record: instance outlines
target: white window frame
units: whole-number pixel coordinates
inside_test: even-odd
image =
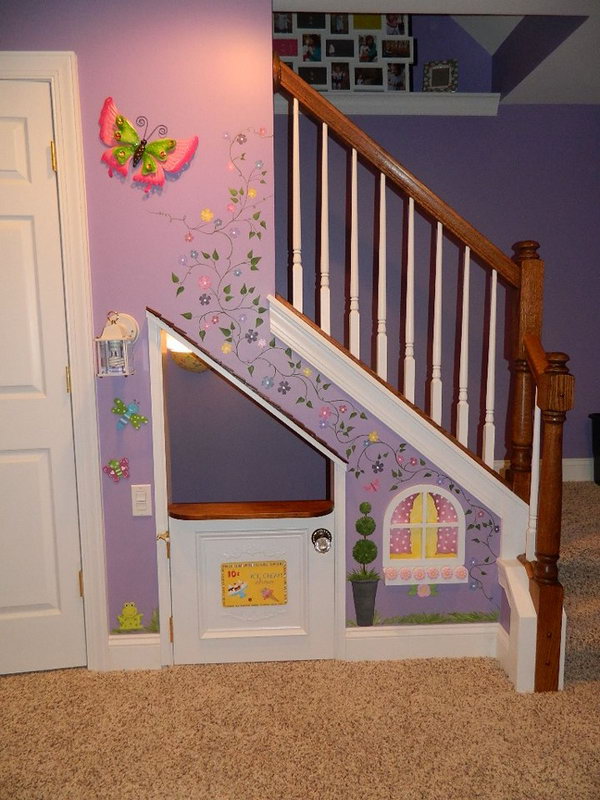
[[[403,585],[408,586],[424,584],[462,584],[468,582],[469,574],[465,562],[465,514],[456,496],[446,489],[437,485],[421,484],[403,490],[391,500],[385,512],[383,526],[382,559],[385,585]],[[434,523],[424,520],[421,524],[423,529],[430,527],[457,527],[457,555],[444,558],[390,558],[391,520],[396,507],[409,496],[417,493],[423,496],[429,493],[440,495],[452,503],[457,515],[456,523]],[[409,528],[415,526],[408,523],[401,526]],[[424,509],[427,501],[423,497]]]

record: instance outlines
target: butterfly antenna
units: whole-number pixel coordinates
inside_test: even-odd
[[[136,118],[136,125],[141,128],[144,127],[144,132],[141,138],[144,139],[148,139],[147,135],[148,125],[149,124],[148,119],[143,115],[141,115]]]
[[[147,137],[145,136],[143,137],[148,139],[153,136],[154,132],[158,132],[159,136],[164,136],[167,134],[168,130],[167,126],[163,124],[156,126],[152,131]]]

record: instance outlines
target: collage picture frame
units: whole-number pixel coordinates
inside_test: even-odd
[[[411,92],[411,66],[414,62],[414,41],[409,30],[409,14],[390,14],[318,13],[312,12],[273,12],[273,47],[280,59],[316,90],[330,92]]]

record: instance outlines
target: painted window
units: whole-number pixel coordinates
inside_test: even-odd
[[[409,585],[423,583],[462,583],[467,581],[468,572],[464,565],[465,555],[465,532],[464,513],[455,497],[442,487],[418,486],[407,490],[396,496],[389,505],[384,518],[384,533],[383,566],[386,585]]]

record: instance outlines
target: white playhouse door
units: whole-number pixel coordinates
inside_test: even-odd
[[[191,521],[170,519],[174,662],[178,664],[193,663],[328,659],[334,656],[334,513],[326,516],[305,519]]]
[[[50,143],[53,138],[50,87],[45,81],[7,81],[0,76],[0,405],[0,672],[5,673],[85,665],[86,659],[83,605],[79,589],[80,553],[70,396],[64,376],[68,360],[56,178],[52,168]]]

